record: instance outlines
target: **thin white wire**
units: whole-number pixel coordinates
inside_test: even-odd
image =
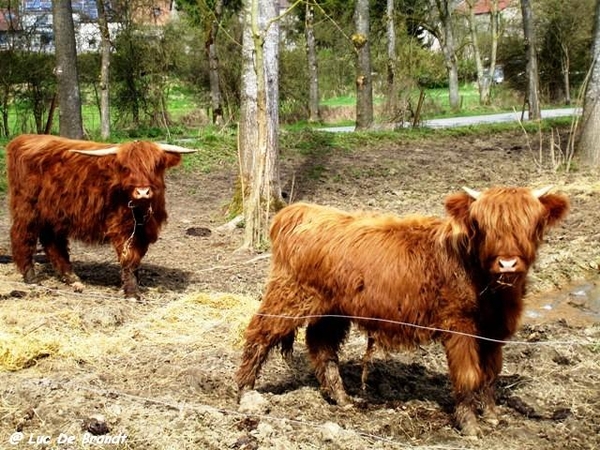
[[[255,315],[270,318],[276,318],[294,320],[303,320],[323,318],[339,318],[352,320],[375,321],[416,328],[433,332],[437,332],[458,335],[501,344],[510,345],[543,346],[563,346],[586,345],[597,343],[597,341],[590,341],[586,342],[571,340],[573,341],[560,341],[556,340],[536,341],[500,340],[478,335],[447,329],[443,329],[388,319],[369,317],[333,314],[296,316],[286,315],[255,313]],[[150,302],[127,299],[121,296],[113,296],[91,292],[78,293],[73,291],[28,284],[21,282],[15,282],[9,281],[3,283],[6,285],[17,286],[21,288],[26,288],[68,296],[75,297],[91,297],[101,299],[108,299],[116,301],[124,301],[138,303],[142,305]]]
[[[529,341],[501,340],[453,330],[443,329],[388,319],[368,317],[332,314],[296,316],[256,313],[255,315],[264,317],[300,320],[323,318],[340,318],[354,320],[374,321],[393,324],[401,325],[434,332],[440,332],[474,338],[491,342],[504,344],[535,345],[568,345],[581,344],[581,342],[573,341]]]

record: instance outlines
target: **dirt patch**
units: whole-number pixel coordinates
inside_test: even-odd
[[[573,210],[563,225],[551,231],[533,270],[524,323],[513,344],[507,346],[498,395],[501,420],[498,426],[483,425],[483,437],[467,441],[452,426],[453,401],[443,351],[438,344],[389,355],[377,354],[372,364],[367,392],[360,392],[360,359],[365,349],[365,338],[353,331],[342,351],[342,374],[350,394],[363,400],[351,409],[329,404],[320,393],[301,341],[297,345],[292,368],[275,352],[264,367],[249,412],[239,410],[233,376],[239,362],[243,330],[259,301],[269,263],[268,255],[238,252],[243,232],[217,232],[234,185],[235,167],[226,165],[209,173],[171,172],[168,182],[169,223],[142,263],[141,277],[145,304],[125,301],[119,291],[119,270],[112,248],[72,245],[72,260],[87,289],[79,295],[57,281],[43,256],[39,255],[40,284],[24,285],[10,260],[9,225],[6,197],[0,201],[0,356],[4,364],[0,377],[0,448],[90,448],[84,440],[94,435],[102,448],[120,449],[273,448],[388,449],[392,448],[499,449],[592,449],[600,447],[600,336],[595,279],[600,261],[600,244],[597,224],[600,210],[600,180],[598,172],[581,168],[568,174],[538,167],[521,134],[507,133],[482,137],[434,139],[411,142],[373,139],[367,148],[319,150],[283,155],[282,176],[285,191],[295,200],[312,201],[348,209],[363,208],[408,213],[443,214],[443,197],[465,185],[478,189],[497,184],[541,186],[552,184],[570,196]],[[25,441],[10,446],[10,436],[22,431]]]

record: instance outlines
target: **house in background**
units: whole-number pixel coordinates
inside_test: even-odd
[[[0,50],[8,47],[9,43],[16,45],[20,48],[52,53],[54,49],[54,34],[52,26],[52,0],[22,0],[18,5],[18,11],[0,10]],[[97,51],[100,44],[100,38],[96,0],[71,0],[78,53],[85,52]],[[169,22],[173,16],[175,2],[171,0],[156,0],[139,7],[133,13],[132,20],[139,24],[154,26],[162,26]],[[122,18],[118,9],[112,9],[108,0],[107,13],[109,17],[109,27],[112,33],[117,33]]]
[[[17,13],[9,9],[5,8],[0,8],[0,50],[6,49],[13,45],[14,39],[16,35],[20,30],[20,22]]]
[[[497,0],[497,8],[499,17],[500,33],[506,33],[521,32],[521,13],[519,0]],[[493,0],[476,0],[473,6],[475,19],[480,27],[489,27],[490,21],[490,16],[493,6]],[[466,0],[461,0],[457,5],[455,11],[462,15],[468,14],[468,5]]]

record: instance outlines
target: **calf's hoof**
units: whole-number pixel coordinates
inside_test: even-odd
[[[498,416],[495,410],[493,409],[486,409],[483,414],[482,417],[483,421],[490,425],[494,427],[498,426],[499,422]]]
[[[458,405],[455,412],[455,422],[457,426],[460,430],[462,435],[466,437],[473,438],[477,439],[479,432],[479,428],[477,422],[477,418],[473,410],[469,406],[462,404],[464,405]]]

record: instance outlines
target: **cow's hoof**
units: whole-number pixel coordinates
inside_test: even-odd
[[[127,294],[126,292],[125,296],[125,300],[141,304],[146,304],[149,302],[142,297],[140,293],[133,293]]]
[[[336,392],[335,394],[331,396],[333,401],[339,406],[345,409],[349,409],[353,407],[354,405],[354,399],[344,392]]]
[[[74,292],[78,293],[82,293],[84,290],[84,285],[82,282],[78,281],[71,283],[71,287],[73,288]]]
[[[24,282],[28,284],[33,284],[35,281],[35,272],[33,268],[34,267],[31,267],[24,272],[23,277]]]

